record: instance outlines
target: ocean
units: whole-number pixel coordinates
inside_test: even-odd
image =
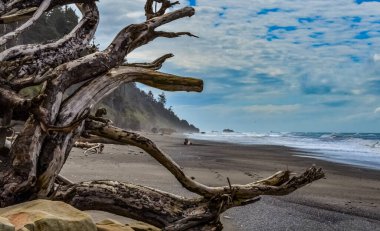
[[[315,158],[333,162],[357,166],[372,169],[380,170],[380,133],[335,133],[283,132],[277,133],[273,132],[267,133],[256,133],[250,132],[246,133],[234,132],[229,133],[219,132],[207,132],[203,134],[201,133],[186,134],[188,138],[193,139],[227,142],[241,144],[254,144],[279,145],[302,149],[308,153],[299,156],[310,158]]]

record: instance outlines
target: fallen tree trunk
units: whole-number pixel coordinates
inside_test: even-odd
[[[267,179],[242,185],[229,185],[218,187],[210,187],[202,184],[187,176],[175,162],[149,139],[138,134],[115,127],[106,119],[90,115],[93,105],[124,83],[136,82],[167,91],[190,91],[201,92],[203,88],[203,81],[198,79],[167,74],[158,71],[171,54],[164,55],[151,63],[129,63],[124,60],[133,50],[160,37],[173,38],[185,35],[197,37],[188,32],[174,32],[158,31],[159,27],[182,18],[194,16],[195,10],[187,6],[167,13],[167,9],[179,3],[166,0],[147,0],[145,5],[146,21],[123,28],[104,51],[89,50],[89,43],[93,39],[99,20],[97,5],[91,0],[74,0],[70,1],[52,0],[35,0],[31,1],[7,0],[0,2],[0,23],[6,23],[28,17],[32,17],[25,25],[0,39],[6,41],[17,36],[37,19],[43,12],[54,6],[75,3],[83,15],[82,19],[74,30],[58,41],[42,44],[16,46],[0,53],[0,109],[0,114],[3,118],[3,126],[0,130],[0,149],[5,141],[4,130],[10,124],[10,120],[17,118],[26,122],[10,148],[1,149],[0,176],[0,207],[5,207],[37,198],[46,198],[65,201],[80,209],[98,209],[144,221],[166,230],[221,230],[222,226],[219,220],[220,214],[230,208],[256,202],[261,195],[286,195],[303,186],[323,177],[323,170],[312,167],[299,176],[290,177],[290,171],[281,171]],[[59,174],[77,140],[97,140],[106,143],[110,142],[135,146],[144,150],[174,175],[184,188],[199,195],[199,197],[190,199],[181,197],[146,187],[113,181],[98,181],[73,183]],[[30,86],[41,86],[40,94],[32,98],[24,98],[19,91]],[[69,94],[67,90],[75,85],[77,90]],[[162,4],[157,11],[153,10],[156,3]]]
[[[86,134],[86,137],[79,137],[77,140],[77,142],[90,143],[95,143],[110,144],[121,145],[124,144],[113,140],[102,137],[97,136],[93,135],[87,136]]]
[[[220,230],[222,226],[219,221],[219,217],[221,213],[233,207],[247,205],[258,201],[257,196],[264,195],[286,195],[308,183],[323,177],[321,170],[313,167],[309,169],[301,175],[293,178],[289,180],[289,176],[288,172],[280,172],[269,178],[261,181],[249,184],[255,186],[251,187],[250,200],[245,196],[241,197],[237,192],[245,186],[232,186],[222,192],[216,192],[212,198],[207,198],[203,197],[192,199],[188,199],[160,191],[147,187],[113,181],[99,181],[85,182],[58,187],[56,193],[51,197],[55,200],[61,200],[83,210],[100,210],[140,220],[166,230]]]

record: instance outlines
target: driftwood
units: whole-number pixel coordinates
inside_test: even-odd
[[[74,143],[74,147],[86,150],[84,151],[84,155],[85,154],[90,151],[96,152],[98,155],[98,153],[102,153],[104,148],[104,144],[100,143],[96,143],[82,142],[77,141]]]
[[[286,195],[303,186],[323,177],[323,170],[312,167],[299,176],[290,176],[290,171],[281,171],[265,180],[242,185],[228,185],[221,187],[210,187],[202,184],[187,176],[177,164],[148,138],[117,128],[105,119],[89,114],[93,105],[124,83],[136,82],[167,91],[192,91],[201,92],[203,88],[202,80],[163,73],[158,71],[166,59],[174,55],[167,54],[150,63],[125,63],[125,58],[135,49],[160,37],[173,38],[185,35],[197,37],[188,32],[174,32],[158,31],[159,27],[179,19],[193,16],[195,12],[193,8],[187,7],[167,12],[168,8],[179,3],[166,0],[147,0],[145,10],[147,19],[143,23],[130,25],[120,31],[106,49],[98,51],[89,48],[89,44],[95,33],[99,19],[99,13],[94,0],[35,0],[31,1],[19,0],[2,0],[0,4],[0,24],[29,19],[15,31],[0,38],[0,43],[16,37],[39,17],[41,13],[58,5],[75,3],[83,15],[82,19],[74,30],[58,41],[45,44],[15,46],[0,53],[0,114],[2,121],[0,132],[0,147],[2,159],[0,170],[0,208],[37,198],[47,198],[64,201],[80,209],[97,209],[137,219],[167,230],[219,230],[223,228],[218,218],[222,212],[230,208],[256,202],[260,195]],[[166,168],[186,189],[199,195],[197,198],[185,198],[146,187],[113,181],[98,181],[74,183],[59,175],[75,142],[83,134],[84,139],[99,138],[118,143],[136,146],[144,150]],[[6,137],[6,130],[14,119],[26,121],[10,149],[4,148]],[[43,84],[40,95],[30,98],[25,98],[18,93],[22,88]],[[64,99],[63,95],[67,89],[77,84],[81,87]],[[155,12],[155,3],[160,3],[161,7]]]

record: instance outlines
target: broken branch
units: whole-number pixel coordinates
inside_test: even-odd
[[[168,59],[175,56],[172,54],[166,54],[150,63],[128,63],[124,64],[124,66],[135,67],[148,68],[146,69],[158,70],[162,67],[163,63]]]
[[[288,171],[280,172],[264,180],[244,185],[235,185],[219,187],[208,187],[188,177],[176,163],[165,153],[158,148],[151,140],[136,133],[126,131],[116,127],[93,121],[86,121],[86,131],[92,134],[100,136],[138,147],[144,150],[161,164],[174,175],[181,185],[190,191],[198,194],[206,198],[211,198],[220,195],[234,193],[234,200],[245,200],[254,198],[261,195],[286,195],[307,184],[324,177],[322,170],[312,167],[299,176],[289,178],[290,175]]]

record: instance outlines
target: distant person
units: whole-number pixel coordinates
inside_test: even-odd
[[[185,139],[184,144],[185,145],[192,145],[191,141],[187,139]]]

